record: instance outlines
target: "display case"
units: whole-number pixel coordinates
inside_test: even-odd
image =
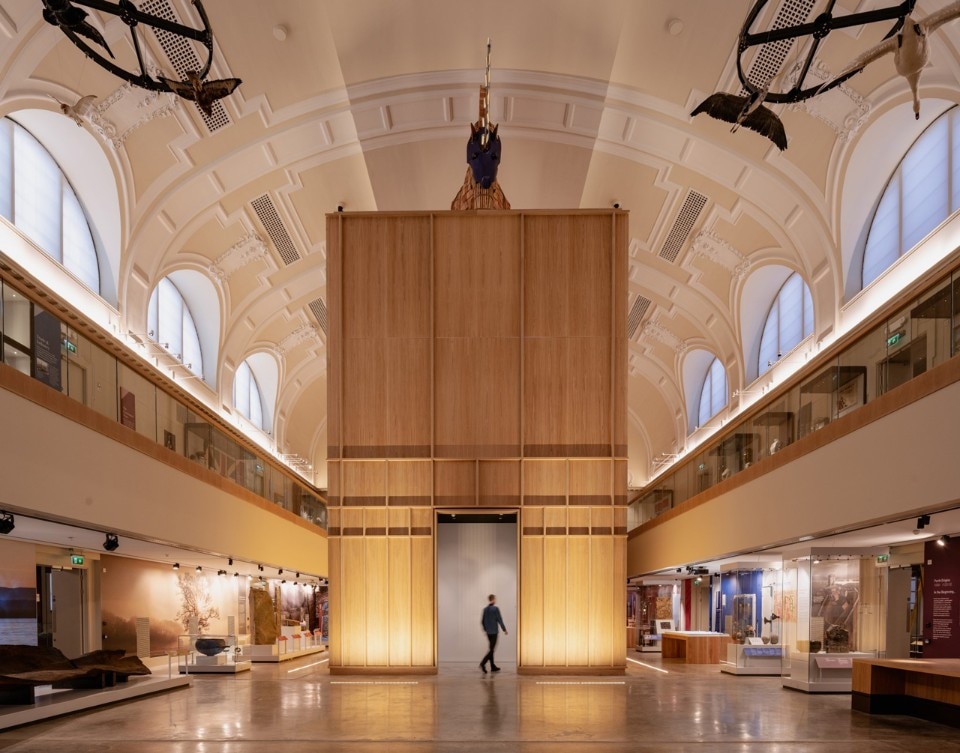
[[[810,548],[785,552],[783,556],[783,601],[779,617],[782,652],[782,682],[784,686],[808,692],[851,692],[852,659],[882,657],[885,651],[886,619],[887,569],[877,566],[876,556],[887,553],[886,549],[824,549]]]
[[[177,657],[180,674],[234,674],[251,669],[251,662],[241,658],[241,648],[236,635],[210,634],[183,634],[178,637]]]
[[[782,611],[782,592],[781,561],[734,563],[724,567],[720,574],[715,613],[715,629],[732,637],[721,663],[721,670],[729,674],[746,675],[779,675],[781,670],[780,615]]]
[[[821,372],[801,386],[800,395],[799,425],[798,430],[801,437],[822,428],[832,421],[864,405],[867,399],[866,367],[857,365],[840,365],[831,367]]]

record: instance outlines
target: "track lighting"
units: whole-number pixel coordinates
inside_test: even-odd
[[[287,582],[284,578],[281,582],[282,584],[286,584]]]
[[[203,572],[202,571],[202,567],[198,565],[195,569],[197,573]]]
[[[946,535],[942,535],[938,540],[937,538],[937,544],[942,547],[944,547],[948,544],[950,536]]]
[[[931,518],[929,514],[925,514],[918,517],[917,522],[917,529],[922,530],[925,526],[930,524]]]
[[[258,564],[258,570],[261,572],[263,572],[264,568],[262,564]]]
[[[106,551],[111,552],[115,551],[119,546],[119,542],[117,534],[107,533],[103,546]]]
[[[234,575],[234,577],[239,577],[239,573],[237,572],[235,572]]]
[[[0,513],[0,534],[9,534],[15,527],[14,517],[12,513],[4,512]]]
[[[282,575],[284,571],[283,572],[283,568],[278,568],[278,575]]]
[[[233,566],[234,562],[233,558],[231,557],[229,558],[228,559],[228,566]]]
[[[172,567],[175,571],[180,569],[180,566],[178,562],[175,562]]]
[[[219,569],[217,575],[218,573],[218,576],[222,577],[227,575],[227,571],[222,569]]]
[[[300,573],[298,570],[295,574],[295,577],[298,578],[300,577]]]

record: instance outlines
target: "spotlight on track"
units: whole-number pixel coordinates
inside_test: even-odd
[[[103,547],[106,551],[111,552],[115,551],[119,546],[119,542],[117,534],[107,533],[103,545]]]
[[[925,526],[930,524],[931,518],[929,514],[925,514],[918,517],[917,522],[917,529],[922,530]]]
[[[178,562],[175,562],[172,567],[175,571],[180,569],[180,566]]]
[[[0,515],[0,534],[9,534],[15,527],[14,517],[11,513],[3,511]]]
[[[937,540],[937,544],[942,547],[947,546],[950,538],[948,535],[943,535]]]
[[[197,573],[203,572],[202,571],[202,566],[197,565],[195,569]]]

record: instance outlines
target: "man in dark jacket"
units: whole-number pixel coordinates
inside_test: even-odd
[[[500,672],[500,668],[494,664],[494,650],[496,646],[498,637],[498,627],[503,630],[504,634],[508,634],[500,613],[499,609],[496,605],[496,598],[494,594],[488,596],[489,604],[483,609],[481,622],[483,629],[487,635],[489,643],[489,650],[480,664],[480,668],[486,675],[487,671],[486,665],[489,660],[491,672]]]

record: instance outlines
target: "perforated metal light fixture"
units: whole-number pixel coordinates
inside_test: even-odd
[[[112,533],[106,533],[103,545],[105,551],[112,552],[119,548],[119,540],[117,535]]]

